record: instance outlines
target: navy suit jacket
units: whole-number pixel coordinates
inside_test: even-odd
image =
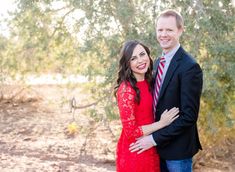
[[[157,104],[155,116],[157,121],[160,120],[161,115],[165,109],[170,109],[173,107],[179,107],[179,117],[172,123],[168,126],[153,133],[152,135],[154,139],[157,144],[157,149],[159,154],[161,158],[168,160],[177,160],[189,158],[193,157],[197,153],[199,149],[202,149],[200,144],[196,122],[197,122],[199,110],[201,92],[202,90],[203,78],[202,71],[198,63],[181,47],[180,47],[172,59],[168,69],[160,91],[159,100]],[[157,69],[159,62],[159,58],[154,64],[154,69]],[[156,76],[157,71],[153,70],[154,81]]]

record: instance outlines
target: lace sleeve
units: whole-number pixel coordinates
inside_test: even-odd
[[[120,116],[124,132],[127,137],[128,138],[132,140],[137,138],[143,136],[143,132],[141,126],[136,125],[136,121],[134,111],[135,104],[134,100],[135,96],[135,92],[131,86],[127,85],[124,83],[122,83],[119,88],[118,92],[117,93],[117,99]]]

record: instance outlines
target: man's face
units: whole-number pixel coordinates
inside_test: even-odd
[[[183,31],[182,27],[181,29],[177,28],[176,21],[175,17],[171,16],[167,17],[160,17],[157,22],[156,29],[156,31],[157,39],[160,45],[163,50],[164,53],[166,53],[170,51],[174,48],[179,44],[179,39]]]

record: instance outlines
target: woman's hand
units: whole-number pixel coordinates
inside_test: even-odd
[[[179,114],[179,108],[173,107],[175,108],[170,109],[168,112],[167,108],[162,114],[159,122],[163,128],[164,127],[170,125],[173,121],[179,117],[178,112]]]

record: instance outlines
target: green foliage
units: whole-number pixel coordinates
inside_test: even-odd
[[[154,60],[161,52],[156,42],[154,21],[160,10],[167,8],[176,8],[181,12],[185,20],[185,32],[182,38],[181,43],[198,61],[201,65],[204,72],[204,84],[201,109],[200,122],[203,132],[211,133],[215,133],[224,129],[234,129],[234,100],[235,96],[234,92],[235,84],[234,80],[235,68],[234,62],[235,46],[235,10],[228,0],[215,1],[209,0],[191,1],[193,0],[169,0],[160,2],[156,1],[130,0],[132,1],[100,0],[70,0],[58,1],[62,4],[59,8],[54,5],[57,1],[53,0],[30,1],[28,0],[18,0],[18,9],[12,13],[12,17],[9,21],[10,37],[0,36],[0,65],[2,73],[10,75],[32,73],[58,72],[65,74],[79,74],[88,76],[94,90],[91,90],[94,100],[104,96],[107,98],[100,102],[103,111],[99,113],[95,110],[90,111],[91,116],[97,116],[104,113],[109,117],[113,119],[118,117],[115,101],[112,90],[114,86],[117,73],[118,59],[118,53],[123,42],[128,39],[139,39],[149,45],[152,51],[152,56]]]

